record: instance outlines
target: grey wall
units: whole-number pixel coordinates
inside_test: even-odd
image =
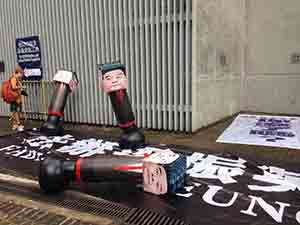
[[[40,37],[42,53],[44,80],[50,81],[58,69],[71,69],[77,72],[80,80],[78,91],[69,99],[65,113],[67,121],[111,125],[116,123],[108,97],[98,88],[97,69],[96,64],[120,60],[128,67],[129,87],[129,93],[137,120],[139,126],[147,128],[186,131],[191,131],[191,93],[190,89],[191,77],[191,31],[192,23],[191,18],[192,0],[0,0],[0,59],[6,62],[6,73],[0,77],[0,80],[7,79],[16,63],[15,38],[36,35]],[[47,100],[43,103],[41,84],[28,84],[30,95],[30,101],[34,106],[34,111],[47,112]],[[0,115],[8,115],[8,107],[0,101]],[[51,86],[46,83],[45,91],[46,96],[51,96]]]
[[[193,129],[194,131],[204,126],[208,125],[225,117],[231,115],[240,111],[241,84],[241,80],[243,76],[243,68],[245,32],[245,1],[241,0],[194,0],[193,7],[193,48],[192,85]]]
[[[242,105],[242,110],[247,110],[263,112],[277,113],[300,114],[300,100],[299,96],[300,78],[300,64],[290,64],[290,57],[292,53],[300,53],[300,0],[290,0],[286,1],[278,0],[249,0],[247,3],[247,54],[246,61],[247,63]]]

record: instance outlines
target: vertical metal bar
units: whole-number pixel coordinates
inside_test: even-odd
[[[124,61],[126,65],[128,72],[128,67],[130,62],[129,58],[130,58],[129,50],[128,49],[129,43],[128,34],[129,24],[128,17],[129,19],[128,8],[128,0],[125,0],[121,2],[123,2],[124,22],[123,24],[124,28],[124,42],[126,47],[125,48],[124,55],[125,53],[125,59]],[[130,81],[129,83],[129,90],[130,88]]]
[[[88,10],[90,1],[82,1],[83,5],[82,9],[84,17],[83,22],[83,40],[84,40],[82,44],[83,48],[83,62],[84,66],[82,68],[82,73],[84,74],[85,80],[85,88],[84,95],[86,103],[87,108],[85,110],[87,114],[87,117],[86,117],[84,122],[89,123],[91,123],[92,113],[92,102],[91,95],[92,85],[90,82],[91,72],[90,74],[89,67],[90,60],[89,55],[89,51],[91,51],[90,45],[89,28],[89,18],[90,14]]]
[[[86,56],[86,61],[85,63],[86,65],[84,77],[85,75],[87,78],[87,87],[86,92],[88,104],[88,106],[87,110],[90,111],[88,121],[88,123],[92,123],[94,121],[95,115],[95,98],[94,100],[95,86],[96,82],[94,81],[93,74],[94,74],[91,69],[95,67],[93,67],[94,62],[94,58],[92,53],[95,51],[93,45],[92,36],[94,36],[95,35],[91,35],[91,16],[92,18],[91,10],[92,12],[91,3],[92,1],[85,1],[86,28],[86,52],[85,50]]]
[[[49,10],[48,24],[50,28],[50,34],[49,32],[50,38],[50,43],[52,44],[50,57],[51,59],[51,64],[50,62],[51,68],[51,79],[50,77],[51,81],[56,71],[56,65],[55,58],[56,60],[55,52],[56,48],[55,47],[56,42],[55,39],[55,31],[54,24],[55,22],[49,18],[53,18],[55,17],[54,10],[55,12],[54,1],[49,2],[49,1],[46,2],[50,5],[48,5],[48,9],[46,10]]]
[[[100,40],[99,39],[99,24],[98,15],[99,1],[93,1],[93,5],[92,3],[90,9],[92,15],[91,26],[91,33],[92,41],[94,48],[93,47],[94,54],[92,55],[93,61],[92,65],[90,67],[94,82],[92,81],[94,85],[94,94],[93,92],[94,98],[93,105],[94,103],[95,114],[94,123],[98,124],[101,123],[101,116],[102,116],[99,111],[99,107],[101,107],[100,103],[100,99],[99,92],[100,92],[98,84],[99,80],[98,81],[97,70],[97,65],[100,61],[99,56],[100,55],[99,51],[101,51],[99,45]]]
[[[77,52],[77,56],[81,58],[80,59],[78,58],[76,65],[77,65],[77,72],[78,70],[81,74],[82,72],[82,60],[81,60],[83,56],[82,49],[83,38],[82,37],[83,32],[82,29],[82,20],[84,19],[82,13],[81,0],[77,0],[76,3],[77,3],[76,8],[76,14],[75,14],[78,18],[76,25],[76,32],[78,35],[77,43],[76,43],[78,54]],[[78,117],[79,121],[83,121],[85,117],[85,113],[86,106],[84,98],[85,80],[84,76],[82,76],[80,84],[79,83],[81,91],[79,92],[78,93],[78,103],[77,101],[78,107]]]
[[[37,32],[36,35],[40,36],[39,37],[40,42],[41,42],[42,36],[42,23],[40,7],[40,2],[34,4],[33,12],[36,14],[36,20],[33,21],[35,21],[34,26]],[[38,118],[39,120],[43,119],[42,113],[43,103],[44,95],[41,81],[38,81],[39,89],[39,111]],[[43,57],[42,54],[43,54],[41,49],[41,58]],[[25,97],[24,98],[25,100]]]
[[[104,5],[103,6],[104,25],[105,41],[105,62],[109,62],[110,59],[109,54],[109,35],[108,37],[109,28],[107,28],[108,24],[107,19],[107,0],[103,0]],[[105,123],[108,124],[109,124],[110,113],[109,110],[109,105],[107,96],[105,96],[104,106],[105,114]]]
[[[191,31],[191,26],[193,21],[191,21],[192,9],[192,5],[191,0],[186,0],[186,18],[185,16],[186,24],[186,32],[185,30],[186,36],[186,49],[185,47],[186,53],[185,72],[186,80],[185,85],[186,83],[185,92],[186,90],[185,97],[185,103],[191,110],[191,97],[192,93],[191,86],[191,78],[192,80],[191,71],[191,64],[192,66],[191,59],[192,52]],[[185,123],[186,131],[188,132],[192,131],[191,124],[191,112],[187,110],[186,112]]]
[[[7,47],[10,49],[15,49],[14,44],[15,43],[14,40],[12,26],[13,28],[12,19],[12,14],[8,12],[10,12],[10,5],[11,1],[5,3],[7,8],[5,10],[7,14],[6,13],[6,17],[5,17],[8,23],[7,24],[7,30],[6,35],[8,43]],[[8,62],[10,62],[11,67],[10,71],[12,71],[14,67],[14,51],[8,51]]]
[[[114,52],[115,50],[114,57],[115,55],[114,60],[120,60],[120,46],[119,35],[118,22],[117,11],[119,6],[117,2],[119,1],[117,0],[112,0],[112,6],[113,14],[112,12],[113,22],[113,29],[112,29],[114,36],[114,40],[113,38],[114,44]]]
[[[140,78],[141,74],[140,69],[140,64],[139,45],[140,47],[139,38],[139,28],[138,21],[139,17],[138,12],[138,0],[134,0],[134,13],[133,24],[132,24],[134,28],[134,53],[135,57],[134,66],[134,75],[136,83],[134,90],[134,93],[131,94],[136,96],[136,108],[137,116],[136,114],[137,120],[137,125],[140,126],[141,124],[141,102],[140,97],[141,93],[140,84]]]
[[[108,12],[108,18],[107,22],[108,32],[109,45],[110,53],[110,61],[114,61],[115,59],[114,42],[114,31],[113,24],[114,26],[113,10],[113,6],[112,4],[113,0],[109,0],[107,3],[107,6],[109,7],[106,8]]]
[[[134,62],[135,64],[134,45],[134,40],[133,27],[134,25],[132,9],[133,8],[132,3],[134,1],[130,0],[127,2],[129,3],[128,5],[129,21],[128,19],[129,25],[129,47],[130,59],[129,63],[130,65],[128,69],[128,73],[130,77],[129,80],[129,86],[130,88],[129,97],[130,95],[133,111],[136,115],[136,104],[137,106],[135,93],[135,71],[135,67]]]
[[[167,52],[166,35],[166,15],[165,11],[166,7],[166,0],[162,0],[161,3],[162,3],[161,8],[161,13],[162,41],[162,86],[162,96],[163,116],[163,121],[162,128],[166,130],[167,128],[167,91],[168,89],[166,80],[167,74],[167,55],[166,50]]]
[[[131,51],[131,38],[130,29],[131,31],[130,16],[131,9],[129,5],[129,3],[133,0],[124,0],[123,2],[124,22],[124,32],[125,50],[125,61],[127,72],[130,77],[127,79],[129,79],[128,86],[128,93],[131,99],[130,100],[133,105],[132,92],[132,78],[131,67],[132,59],[131,61],[132,56]]]
[[[104,27],[104,21],[103,12],[104,8],[103,5],[103,1],[97,1],[99,4],[97,8],[97,12],[99,12],[95,14],[99,16],[95,18],[98,18],[99,20],[99,27],[97,24],[97,34],[98,32],[97,44],[100,44],[99,49],[99,57],[98,55],[99,60],[98,63],[100,63],[100,64],[105,62],[105,46]],[[101,115],[100,116],[100,120],[101,124],[105,124],[106,122],[106,110],[105,105],[104,105],[106,100],[105,99],[106,96],[104,95],[102,90],[100,90],[98,91],[100,103],[100,111]],[[100,30],[99,28],[100,26]]]
[[[72,28],[72,36],[78,35],[77,36],[76,40],[75,38],[73,39],[72,48],[74,52],[72,56],[73,64],[74,62],[73,67],[72,69],[77,73],[78,73],[80,81],[79,80],[78,91],[74,93],[73,98],[71,104],[73,104],[74,110],[74,120],[77,122],[81,120],[81,112],[80,108],[82,107],[81,100],[82,81],[80,71],[80,58],[79,39],[78,41],[79,35],[78,26],[80,18],[79,10],[79,0],[69,0],[70,10],[71,13],[69,19],[69,23]],[[49,85],[50,88],[53,85]]]
[[[65,38],[68,31],[66,31],[65,22],[66,21],[64,17],[65,15],[63,11],[64,11],[64,7],[63,2],[64,4],[65,0],[63,1],[59,1],[57,6],[55,10],[56,10],[58,14],[57,21],[58,27],[57,25],[58,37],[58,43],[60,47],[57,49],[60,49],[59,54],[59,68],[56,70],[67,69],[69,68],[66,68],[66,57],[65,55],[67,50],[66,45]],[[69,102],[66,104],[65,111],[65,121],[70,121],[70,117]]]
[[[89,59],[88,50],[90,50],[90,45],[89,47],[90,40],[88,34],[89,33],[88,28],[88,15],[89,13],[87,9],[88,7],[88,2],[86,1],[82,1],[82,11],[83,15],[82,20],[82,34],[83,38],[82,49],[83,54],[82,57],[84,66],[82,66],[82,70],[81,70],[84,75],[83,77],[85,78],[84,83],[85,84],[84,89],[85,89],[84,94],[84,102],[86,103],[86,107],[84,109],[86,115],[83,122],[91,123],[91,116],[92,112],[91,107],[91,101],[90,97],[91,89],[89,82],[89,77],[90,77],[89,70],[88,66],[89,64]]]
[[[169,130],[173,130],[174,125],[173,116],[173,103],[172,99],[173,85],[172,86],[173,82],[172,74],[174,77],[173,69],[174,69],[173,65],[174,61],[173,62],[172,40],[173,42],[172,35],[172,24],[171,19],[172,19],[171,15],[171,11],[172,7],[171,2],[173,0],[168,0],[167,5],[168,5],[167,10],[167,23],[168,31],[167,29],[168,43],[168,89],[168,128]]]
[[[35,10],[37,14],[37,19],[36,24],[38,20],[39,21],[38,24],[35,25],[38,26],[38,33],[40,41],[41,49],[41,63],[42,67],[44,67],[43,63],[44,57],[45,55],[43,46],[44,44],[43,39],[44,41],[44,20],[43,20],[41,15],[43,15],[41,5],[39,0],[35,5],[36,9]],[[44,110],[43,111],[45,93],[44,92],[43,80],[41,81],[40,82],[40,93],[39,98],[40,96],[39,105],[39,112],[40,112],[39,116],[39,120],[43,120],[44,118],[42,114]],[[26,100],[26,97],[25,98]],[[24,106],[25,108],[25,105]]]
[[[143,9],[145,6],[145,2],[144,0],[140,0],[139,5],[139,17],[138,21],[139,27],[139,33],[140,41],[139,39],[140,47],[140,60],[141,68],[139,76],[140,76],[141,80],[140,95],[141,93],[141,101],[140,103],[142,111],[141,116],[141,126],[144,127],[146,126],[146,105],[145,96],[147,95],[145,83],[146,77],[145,66],[146,62],[145,51],[146,46],[145,45],[145,26],[146,26],[144,10]]]
[[[71,15],[72,15],[69,21],[72,25],[72,33],[74,36],[77,35],[77,38],[75,39],[74,40],[72,49],[74,49],[75,56],[73,56],[74,63],[74,67],[76,72],[79,73],[80,79],[79,85],[78,87],[79,91],[74,94],[74,101],[72,102],[74,105],[74,112],[75,110],[74,117],[76,122],[82,121],[81,120],[81,107],[83,106],[81,102],[81,90],[83,86],[82,83],[83,81],[81,77],[85,75],[81,74],[80,67],[81,60],[80,53],[80,44],[79,39],[78,39],[80,35],[78,35],[79,33],[78,27],[80,19],[79,8],[79,0],[70,0],[69,4],[73,6],[70,6],[71,10]]]
[[[69,15],[69,11],[66,4],[66,0],[62,0],[60,4],[61,4],[60,9],[61,7],[61,19],[60,19],[62,38],[62,52],[63,63],[62,65],[64,69],[66,69],[73,70],[70,64],[70,39],[72,39],[70,36],[70,30],[68,26],[67,25],[67,18]],[[71,103],[71,99],[73,96],[71,95],[68,100],[68,102],[66,108],[66,120],[70,122],[73,121],[72,118],[73,105]]]
[[[113,17],[112,22],[112,26],[111,30],[113,38],[113,44],[114,56],[113,60],[120,60],[120,49],[119,32],[118,26],[117,11],[117,6],[118,8],[117,0],[112,0],[112,6],[111,4],[112,9],[111,16]],[[112,112],[112,125],[117,125],[117,121],[116,118]]]
[[[150,14],[149,14],[151,3],[150,5],[150,0],[149,1],[145,1],[145,8],[144,6],[145,14],[145,40],[146,50],[145,52],[146,72],[145,76],[146,80],[146,94],[147,98],[146,98],[147,118],[147,123],[146,127],[149,128],[153,127],[152,126],[152,110],[151,91],[150,93],[151,89],[150,83],[151,79],[151,47],[150,42],[151,44],[150,29]]]
[[[52,23],[50,22],[51,14],[51,9],[49,1],[45,1],[45,3],[41,5],[43,5],[43,10],[45,13],[44,20],[45,18],[46,27],[48,27],[46,34],[46,40],[48,48],[47,51],[47,61],[45,58],[45,60],[47,63],[47,70],[48,74],[47,78],[48,80],[52,80],[53,72],[53,65],[52,67],[53,59],[53,47],[50,45],[53,43],[52,40],[52,34],[53,36],[52,29]]]
[[[174,31],[173,35],[174,41],[173,45],[174,57],[174,77],[173,75],[174,87],[173,98],[174,104],[172,108],[173,108],[175,116],[174,117],[174,129],[177,131],[179,127],[178,120],[178,77],[179,79],[178,72],[178,63],[179,65],[178,58],[178,29],[177,27],[178,25],[177,2],[176,0],[174,1],[173,10],[173,27]]]
[[[114,42],[114,36],[113,23],[114,25],[113,19],[114,21],[113,15],[112,4],[112,0],[109,0],[107,6],[108,4],[108,12],[107,29],[109,44],[110,54],[109,61],[115,61]],[[112,125],[113,125],[113,120],[114,116],[110,102],[108,103],[109,119],[109,124]]]
[[[117,16],[119,20],[118,22],[119,28],[119,34],[120,52],[120,60],[123,64],[125,62],[125,58],[126,58],[124,49],[126,45],[126,42],[124,45],[124,32],[126,28],[123,22],[124,20],[124,14],[123,7],[124,1],[120,0],[118,0],[118,14]]]
[[[151,83],[151,93],[150,91],[152,98],[152,128],[156,129],[157,127],[157,120],[156,116],[157,110],[156,96],[153,94],[157,91],[154,84],[155,79],[155,75],[156,67],[155,69],[156,61],[155,59],[156,53],[155,49],[156,51],[155,34],[155,25],[154,27],[155,19],[155,0],[153,0],[151,1],[150,10],[150,19],[151,39]]]
[[[184,78],[185,62],[184,39],[184,17],[183,13],[184,9],[184,2],[187,0],[182,0],[181,2],[180,0],[179,11],[179,60],[179,107],[180,112],[179,115],[179,127],[180,131],[184,131],[184,109],[185,111],[184,104],[185,100],[184,102],[185,87]]]
[[[53,11],[54,15],[53,19],[54,29],[54,41],[53,46],[55,49],[54,55],[55,59],[55,70],[57,71],[60,67],[60,53],[59,49],[61,49],[61,47],[59,37],[60,36],[59,34],[60,32],[58,31],[59,25],[58,20],[59,16],[58,14],[59,0],[54,0],[53,3]]]
[[[72,25],[70,22],[71,17],[72,19],[72,11],[71,7],[74,7],[68,4],[68,0],[64,0],[62,3],[63,12],[64,30],[65,34],[64,39],[65,46],[66,46],[64,51],[65,63],[64,67],[67,69],[74,71],[73,62],[74,53],[73,52],[73,41],[74,43]],[[74,119],[75,107],[74,94],[72,94],[69,98],[67,106],[67,109],[69,121],[76,122],[75,117]]]
[[[161,79],[162,75],[161,64],[161,46],[162,48],[161,41],[161,23],[160,10],[160,6],[161,0],[156,0],[155,11],[156,17],[155,21],[156,27],[156,74],[155,72],[156,76],[155,80],[153,80],[154,84],[156,87],[157,91],[153,93],[157,100],[156,108],[158,116],[157,117],[157,128],[160,129],[162,128],[162,110],[161,106],[162,106],[161,102],[162,98],[162,94]]]

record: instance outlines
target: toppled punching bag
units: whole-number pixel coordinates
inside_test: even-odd
[[[78,84],[78,79],[75,73],[70,71],[66,71],[60,70],[62,71],[58,71],[53,80],[54,80],[55,84],[55,88],[48,111],[48,118],[46,122],[42,126],[40,130],[43,133],[47,135],[63,135],[64,129],[63,130],[64,116],[64,110],[67,100],[69,94],[75,90]]]
[[[143,158],[139,157],[117,156],[112,155],[95,158],[85,158],[74,161],[66,161],[59,159],[47,158],[40,164],[39,177],[39,183],[41,188],[45,193],[52,194],[58,193],[64,191],[68,184],[74,182],[78,184],[92,182],[124,182],[136,184],[144,183],[144,191],[158,195],[175,192],[175,191],[184,187],[184,183],[186,171],[186,157],[168,150],[159,152],[146,156]]]
[[[107,64],[101,65],[100,69],[101,73],[102,87],[105,92],[109,95],[112,105],[115,114],[120,128],[124,131],[120,138],[119,142],[121,149],[135,149],[140,147],[144,145],[145,141],[145,137],[142,131],[137,128],[135,119],[129,99],[127,93],[127,82],[125,65],[118,63],[113,64]]]

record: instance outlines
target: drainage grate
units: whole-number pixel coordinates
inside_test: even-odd
[[[12,184],[6,183],[4,184],[0,182],[0,191],[15,194],[38,201],[53,204],[53,205],[78,211],[81,212],[92,214],[96,216],[102,216],[109,217],[113,219],[116,219],[120,221],[124,219],[133,209],[119,204],[114,203],[101,199],[88,198],[79,194],[75,194],[71,192],[67,192],[64,194],[57,196],[48,196],[40,192],[38,188],[23,186],[19,186],[16,184]]]
[[[185,223],[180,220],[175,218],[171,218],[149,210],[143,209],[136,209],[129,215],[127,217],[124,221],[124,225],[186,225]]]
[[[16,184],[4,183],[0,182],[0,191],[15,194],[41,202],[49,203],[57,206],[95,215],[96,216],[102,216],[109,217],[125,225],[187,225],[179,219],[169,217],[146,209],[141,209],[131,208],[115,203],[101,199],[90,198],[81,194],[68,191],[61,195],[57,196],[48,196],[40,192],[39,188],[24,186]],[[32,212],[25,209],[23,213],[30,213],[31,216],[36,216],[32,219],[49,220],[46,218],[51,217],[54,224],[59,218],[54,219],[54,215],[48,215],[43,212],[32,209]],[[5,205],[4,203],[3,208],[5,210],[9,210],[9,214],[19,210],[14,210],[14,205]],[[43,218],[36,218],[43,214],[40,213],[44,213]],[[0,202],[0,213],[3,206]],[[73,224],[77,225],[77,223]]]
[[[46,212],[41,210],[23,206],[16,204],[13,202],[6,202],[0,201],[0,223],[5,222],[5,224],[13,224],[20,225],[18,224],[27,225],[39,225],[43,224],[52,225],[93,225],[91,224],[82,222],[82,221],[64,216]]]

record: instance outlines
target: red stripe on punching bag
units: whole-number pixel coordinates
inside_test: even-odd
[[[119,167],[113,168],[114,170],[121,171],[127,171],[136,170],[143,169],[143,166],[123,166]]]
[[[55,116],[60,117],[64,117],[64,112],[55,112],[49,111],[48,114],[48,116]]]
[[[75,173],[76,177],[76,181],[80,186],[81,180],[81,170],[80,172],[81,168],[80,169],[81,165],[81,160],[80,159],[76,161],[76,166],[75,164],[76,169]]]
[[[136,125],[136,122],[135,121],[131,121],[129,122],[128,122],[124,124],[119,124],[119,127],[122,128],[127,128],[132,127]]]

